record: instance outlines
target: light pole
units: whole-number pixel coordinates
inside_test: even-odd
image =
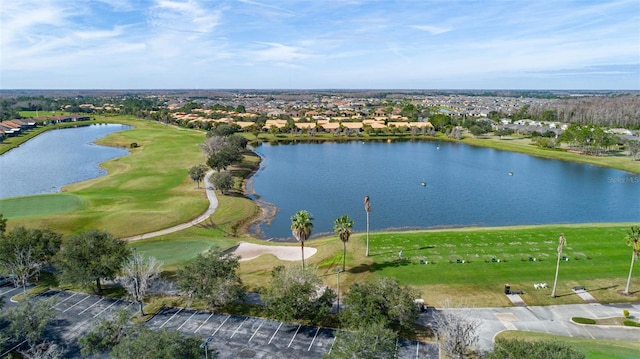
[[[339,316],[340,308],[340,298],[339,300],[340,292],[340,274],[341,270],[340,268],[336,268],[337,278],[337,313]]]
[[[369,214],[371,210],[370,203],[370,199],[368,195],[364,197],[364,205],[366,213],[366,255],[368,258],[369,254]]]
[[[552,292],[551,297],[555,297],[556,288],[558,276],[559,269],[559,265],[562,253],[563,245],[567,244],[566,243],[566,240],[564,236],[564,233],[561,233],[561,234],[559,238],[558,250],[557,248],[558,254],[555,278]]]
[[[212,337],[210,336],[206,338],[200,346],[200,348],[204,348],[205,354],[205,359],[208,359],[208,345],[212,339]]]

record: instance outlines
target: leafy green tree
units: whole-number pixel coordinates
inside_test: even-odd
[[[337,333],[331,352],[323,357],[326,359],[385,359],[395,357],[397,335],[393,330],[386,328],[382,323],[373,323],[370,325],[362,327],[355,331],[341,331]]]
[[[3,236],[6,231],[7,221],[6,217],[5,219],[2,213],[0,213],[0,237]]]
[[[2,317],[9,322],[6,332],[9,336],[20,341],[25,339],[31,348],[41,340],[46,327],[55,317],[56,313],[53,307],[55,304],[55,298],[51,298],[43,300],[24,301],[17,306],[9,308],[2,314]]]
[[[60,277],[63,282],[83,284],[89,286],[94,282],[98,293],[102,292],[101,279],[113,280],[121,269],[123,265],[131,256],[131,252],[125,241],[113,237],[108,231],[90,230],[71,237],[66,240],[64,247],[57,255],[56,266],[61,272]]]
[[[222,170],[226,170],[227,167],[242,160],[242,155],[239,149],[232,145],[228,145],[220,150],[210,155],[207,160],[207,165],[219,172]]]
[[[224,136],[224,137],[232,135],[240,130],[240,126],[236,124],[219,123],[219,124],[211,129],[208,133],[209,136]]]
[[[151,256],[146,258],[141,254],[135,252],[130,261],[126,262],[123,266],[121,276],[117,279],[127,291],[132,300],[139,304],[140,317],[144,317],[144,298],[153,281],[159,276],[161,272],[162,262],[156,260],[156,258]]]
[[[342,313],[343,322],[352,328],[360,328],[377,323],[381,323],[387,327],[393,327],[399,329],[411,329],[419,313],[413,300],[419,297],[419,293],[413,288],[400,285],[397,279],[389,277],[380,277],[370,281],[351,285],[344,301],[346,309]]]
[[[220,191],[224,194],[229,190],[233,188],[234,184],[234,179],[230,172],[223,172],[219,173],[213,173],[209,181],[213,184],[214,188]]]
[[[93,326],[90,331],[80,338],[78,343],[81,350],[82,356],[86,357],[96,353],[107,352],[116,345],[126,336],[128,331],[131,326],[130,315],[126,310],[121,309],[116,312],[114,317],[107,319],[103,319]]]
[[[189,176],[191,180],[197,182],[198,187],[198,189],[200,184],[204,179],[209,168],[205,165],[199,164],[201,165],[194,166],[189,169]]]
[[[632,226],[628,231],[626,235],[626,242],[628,246],[632,247],[633,252],[632,256],[630,269],[624,293],[629,294],[629,290],[631,279],[633,267],[634,263],[637,258],[640,251],[640,226]]]
[[[302,259],[302,268],[304,268],[304,242],[310,237],[313,226],[311,214],[305,210],[300,210],[291,217],[291,230],[294,237],[301,243]]]
[[[247,138],[241,135],[235,134],[227,137],[229,144],[234,146],[239,149],[242,150],[246,149],[248,142]]]
[[[243,298],[244,294],[244,290],[242,282],[236,271],[239,267],[239,256],[231,254],[224,254],[220,248],[216,247],[212,247],[206,254],[200,254],[177,273],[177,283],[180,290],[186,293],[190,299],[198,299],[206,301],[207,304],[213,307],[220,307],[226,305]]]
[[[507,339],[497,338],[495,341],[494,350],[486,355],[486,359],[516,359],[525,358],[548,359],[581,359],[585,358],[585,354],[567,344],[556,341],[527,341],[516,339]]]
[[[346,263],[346,244],[348,241],[352,232],[352,228],[354,223],[346,214],[334,220],[334,232],[338,235],[340,239],[343,243],[343,266],[342,271],[345,271]]]
[[[155,331],[144,326],[139,325],[129,332],[118,344],[114,346],[110,353],[110,357],[114,359],[127,359],[134,358],[157,359],[171,359],[175,358],[188,359],[199,359],[203,357],[203,349],[200,348],[201,340],[196,337],[183,336],[178,330],[163,329]],[[209,358],[217,358],[217,352],[206,353]]]
[[[317,273],[316,267],[302,268],[298,266],[277,266],[272,271],[271,285],[262,297],[265,302],[267,310],[271,315],[279,320],[285,321],[306,320],[313,322],[320,322],[328,313],[336,296],[333,290],[324,285]]]

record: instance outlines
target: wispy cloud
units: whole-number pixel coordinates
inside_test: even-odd
[[[433,35],[436,35],[448,32],[452,30],[450,27],[444,27],[429,25],[411,25],[408,27],[415,29],[427,32]]]

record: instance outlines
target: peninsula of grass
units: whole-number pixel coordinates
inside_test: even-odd
[[[157,230],[187,222],[205,211],[208,205],[204,189],[198,189],[195,183],[188,178],[188,168],[205,162],[198,146],[204,138],[204,132],[167,126],[158,123],[119,116],[111,118],[98,118],[98,121],[124,123],[135,127],[131,129],[111,134],[98,141],[99,144],[129,148],[130,154],[101,164],[108,171],[109,175],[64,187],[63,193],[51,195],[43,203],[56,201],[56,196],[68,196],[67,192],[76,196],[83,205],[70,212],[51,214],[35,217],[39,225],[48,227],[68,235],[90,229],[100,229],[107,230],[118,237],[125,237]],[[16,212],[8,210],[4,215],[11,219],[9,226],[21,225],[32,226],[34,222],[34,216],[24,217],[18,216]],[[20,208],[20,199],[10,201]],[[130,148],[130,143],[138,143],[137,148]],[[0,207],[5,208],[5,201],[0,201]]]

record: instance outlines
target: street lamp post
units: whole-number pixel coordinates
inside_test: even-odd
[[[204,348],[205,354],[205,359],[208,359],[208,345],[212,339],[212,337],[210,336],[206,338],[200,346],[200,348]]]
[[[337,277],[337,314],[339,314],[340,310],[340,297],[339,299],[340,293],[340,272],[341,272],[340,268],[338,268],[336,269]]]

